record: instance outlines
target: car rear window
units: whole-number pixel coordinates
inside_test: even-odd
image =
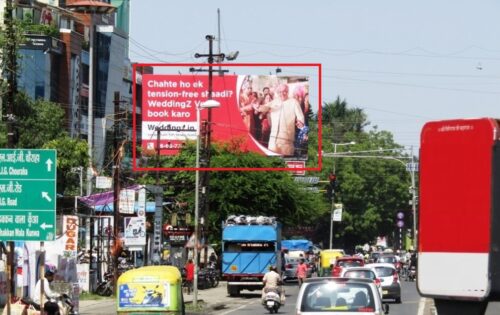
[[[396,258],[391,256],[380,256],[377,261],[381,263],[394,263],[396,262]]]
[[[339,260],[337,263],[338,266],[343,267],[357,267],[362,266],[365,264],[360,260]]]
[[[371,271],[367,270],[349,270],[344,273],[344,277],[353,278],[360,278],[375,279],[376,277],[375,273]]]
[[[301,301],[301,312],[330,312],[334,311],[357,312],[375,312],[375,306],[374,295],[372,289],[368,284],[351,282],[340,283],[332,281],[317,283],[309,283],[305,289]]]
[[[375,267],[376,272],[379,277],[388,277],[393,275],[394,269],[387,267]]]

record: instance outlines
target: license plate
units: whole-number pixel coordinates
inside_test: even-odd
[[[389,293],[388,290],[384,290],[381,292],[385,295],[387,295]]]
[[[272,301],[267,301],[267,306],[272,307],[274,306],[274,302]]]

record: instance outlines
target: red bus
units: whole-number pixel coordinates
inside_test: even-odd
[[[500,120],[488,118],[479,119],[462,119],[430,122],[425,124],[421,133],[420,162],[418,269],[417,282],[418,290],[423,296],[454,300],[477,301],[497,300],[500,295]]]

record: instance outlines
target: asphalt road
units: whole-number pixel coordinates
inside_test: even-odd
[[[218,311],[213,312],[212,314],[222,315],[231,314],[243,315],[247,314],[249,315],[262,314],[267,312],[260,303],[260,291],[259,293],[247,291],[242,291],[241,296],[233,299],[230,303],[227,304],[228,308]],[[418,313],[419,307],[421,302],[421,298],[417,292],[415,282],[402,282],[402,304],[397,304],[390,300],[384,301],[384,303],[388,303],[390,310],[389,314],[408,315],[423,315]],[[298,285],[291,283],[285,286],[287,300],[286,301],[286,305],[279,310],[279,314],[295,314],[294,310],[298,291]],[[428,315],[432,314],[424,314]]]

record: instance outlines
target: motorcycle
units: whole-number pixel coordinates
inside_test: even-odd
[[[264,303],[264,307],[272,314],[273,313],[278,313],[278,311],[281,306],[281,299],[280,294],[278,289],[265,289]]]
[[[114,286],[114,275],[113,273],[108,271],[104,275],[104,281],[100,282],[95,290],[95,293],[101,296],[111,296],[113,292]]]
[[[49,300],[52,302],[57,303],[58,307],[59,307],[58,312],[54,313],[53,312],[49,312],[45,310],[44,314],[49,315],[75,315],[79,314],[74,310],[74,305],[71,298],[66,294],[62,294],[57,298],[53,298]],[[29,307],[31,307],[38,311],[42,310],[41,309],[40,305],[29,298],[22,298],[21,301]]]
[[[408,280],[411,281],[415,281],[416,279],[417,272],[416,267],[417,266],[411,266],[408,272]]]

